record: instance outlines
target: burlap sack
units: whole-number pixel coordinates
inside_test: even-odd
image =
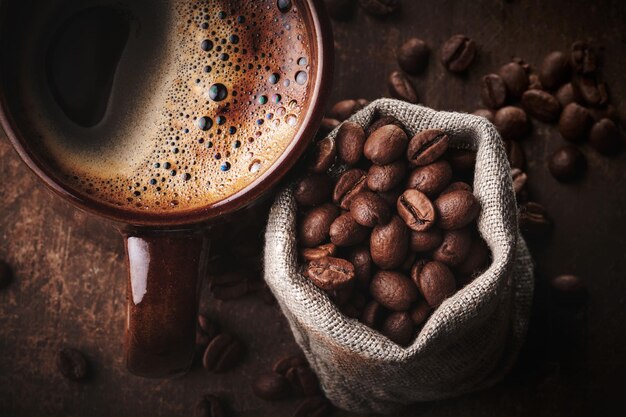
[[[442,128],[450,135],[452,146],[478,150],[473,191],[483,207],[477,226],[492,252],[493,260],[488,269],[435,310],[411,346],[401,347],[358,321],[344,316],[324,293],[298,272],[296,239],[295,202],[290,188],[279,193],[271,210],[266,233],[265,256],[265,278],[289,322],[296,340],[319,377],[327,397],[337,406],[355,412],[389,412],[404,404],[447,398],[490,386],[499,380],[512,366],[525,337],[533,290],[532,264],[527,248],[518,231],[516,205],[510,177],[510,169],[502,142],[495,128],[486,119],[466,114],[436,111],[420,106],[389,99],[375,101],[349,119],[366,127],[376,114],[395,116],[411,134],[429,128]],[[336,128],[329,136],[335,138]]]

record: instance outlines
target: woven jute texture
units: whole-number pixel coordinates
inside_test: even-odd
[[[474,183],[474,193],[482,207],[477,226],[492,252],[492,263],[485,272],[448,299],[435,310],[410,346],[402,347],[361,323],[342,314],[324,292],[320,290],[298,272],[295,203],[290,187],[278,194],[271,210],[266,232],[265,255],[265,279],[277,299],[297,341],[320,380],[327,397],[336,405],[349,411],[388,413],[406,404],[447,398],[487,387],[498,381],[513,365],[525,337],[533,291],[532,262],[525,244],[518,231],[516,205],[510,177],[510,169],[501,139],[492,124],[483,118],[461,113],[442,112],[390,99],[379,99],[348,119],[365,127],[378,115],[392,115],[402,123],[411,135],[428,128],[442,128],[451,137],[451,146],[477,150]],[[329,136],[335,138],[336,128]]]

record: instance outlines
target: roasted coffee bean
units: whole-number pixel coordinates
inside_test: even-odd
[[[451,149],[449,148],[445,155],[446,160],[449,162],[454,172],[459,173],[467,173],[472,172],[475,166],[476,158],[476,152],[471,150],[461,149]]]
[[[441,262],[451,267],[461,264],[467,257],[471,248],[472,240],[470,232],[467,228],[446,231],[443,236],[443,240],[440,246],[433,252],[432,256],[435,261]]]
[[[587,43],[580,41],[575,41],[570,48],[570,57],[571,65],[577,73],[588,75],[594,73],[597,68],[597,57],[594,50]]]
[[[416,90],[412,83],[402,72],[398,71],[393,71],[388,78],[388,88],[390,95],[394,98],[415,104],[418,103],[418,98]]]
[[[368,14],[379,17],[386,16],[394,12],[399,9],[400,5],[400,0],[359,0],[359,4]]]
[[[412,310],[410,314],[412,322],[416,326],[420,326],[425,323],[426,320],[430,314],[432,310],[428,303],[423,300],[421,300],[416,307]]]
[[[373,298],[379,303],[390,310],[397,311],[407,311],[410,307],[418,298],[418,290],[414,283],[405,275],[401,273],[392,271],[380,271],[374,275],[370,288],[370,292]]]
[[[411,268],[415,261],[417,257],[417,254],[409,251],[406,258],[405,259],[401,265],[399,269],[400,270],[407,273],[410,273]]]
[[[586,158],[578,148],[572,145],[565,145],[557,150],[551,155],[548,166],[551,173],[556,179],[563,182],[576,180],[580,178],[586,169]]]
[[[452,183],[441,192],[440,195],[442,195],[453,191],[462,190],[470,192],[474,191],[473,190],[471,185],[465,182],[459,181],[457,181]]]
[[[477,109],[471,114],[478,116],[486,118],[489,122],[493,123],[495,119],[495,114],[492,110],[488,109]]]
[[[589,144],[602,154],[610,156],[618,152],[622,146],[622,140],[620,136],[619,130],[614,122],[608,118],[604,118],[593,125],[589,134]]]
[[[274,372],[270,372],[258,376],[254,381],[252,385],[252,389],[255,395],[260,398],[265,400],[272,401],[280,400],[287,397],[290,392],[290,388],[289,381],[283,376]]]
[[[513,98],[519,98],[527,90],[529,83],[528,74],[520,64],[515,62],[511,62],[504,65],[499,69],[498,73],[505,85],[509,96]]]
[[[464,35],[459,34],[451,37],[442,45],[440,52],[440,58],[442,63],[447,70],[454,72],[463,72],[467,70],[475,58],[476,50],[475,42]]]
[[[365,141],[365,133],[362,127],[356,123],[352,122],[344,122],[339,129],[336,137],[337,149],[337,153],[341,161],[348,165],[353,165],[357,163],[363,154],[363,150]]]
[[[367,139],[364,146],[364,155],[375,164],[380,165],[386,165],[396,160],[405,152],[408,143],[408,139],[405,132],[400,128],[394,125],[386,125],[373,132]]]
[[[281,375],[285,376],[290,369],[295,368],[302,366],[308,366],[308,363],[305,358],[302,354],[293,355],[285,356],[276,361],[272,367],[272,371]]]
[[[12,279],[12,270],[9,264],[3,260],[0,259],[0,289],[5,288],[11,283]]]
[[[293,192],[296,201],[302,206],[316,206],[329,200],[332,190],[332,181],[326,174],[308,174],[298,181],[295,186]]]
[[[236,366],[241,360],[245,352],[243,345],[235,337],[225,333],[218,335],[210,342],[205,351],[203,357],[203,367],[208,371],[219,373],[227,371]]]
[[[539,78],[543,87],[549,90],[555,90],[569,79],[571,73],[571,69],[568,55],[560,51],[554,51],[547,55],[544,59],[539,71]]]
[[[489,249],[482,238],[478,238],[473,240],[467,256],[463,262],[456,267],[456,271],[462,276],[466,276],[470,277],[482,273],[485,268],[486,268],[490,253]]]
[[[507,91],[506,86],[502,78],[496,74],[489,74],[482,77],[480,93],[483,104],[488,107],[493,109],[497,109],[501,107],[505,104],[507,97]]]
[[[354,113],[362,108],[362,106],[357,100],[351,99],[347,99],[338,102],[330,108],[329,116],[340,121],[343,121],[349,118]]]
[[[305,261],[309,261],[316,260],[323,258],[327,256],[334,256],[337,250],[337,246],[331,243],[327,243],[316,247],[309,248],[305,248],[300,251],[301,258]]]
[[[477,200],[471,192],[460,190],[444,194],[439,196],[434,202],[435,207],[438,219],[438,224],[442,229],[447,230],[459,229],[466,226],[470,223],[477,217],[480,210],[480,206]]]
[[[596,107],[605,106],[608,102],[609,98],[608,95],[608,91],[606,83],[597,80],[593,77],[585,77],[577,78],[576,84],[582,98],[588,105]]]
[[[511,60],[512,62],[517,64],[521,66],[527,73],[531,70],[531,66],[523,59],[520,57],[513,57]]]
[[[443,159],[427,165],[418,167],[411,172],[407,184],[407,188],[412,188],[422,192],[430,196],[438,194],[445,188],[448,186],[452,177],[452,170],[449,163]]]
[[[552,95],[542,90],[532,89],[523,93],[522,98],[522,104],[528,113],[532,116],[541,121],[548,122],[554,121],[558,118],[561,111],[561,106],[557,99]]]
[[[377,225],[385,224],[389,221],[391,213],[388,204],[378,195],[370,191],[366,191],[355,196],[350,205],[350,212],[355,221],[360,224],[367,227],[373,227]]]
[[[378,192],[378,195],[381,196],[390,207],[395,207],[398,198],[402,193],[404,191],[404,187],[396,187],[396,188],[383,192]]]
[[[520,207],[519,214],[519,221],[520,229],[526,238],[544,238],[549,232],[551,228],[551,223],[544,208],[540,204],[533,202],[527,202]]]
[[[198,323],[199,329],[204,337],[202,341],[201,345],[208,345],[213,338],[219,334],[219,327],[216,322],[210,320],[207,316],[200,314],[198,317]]]
[[[450,269],[442,263],[436,261],[432,261],[425,264],[421,269],[419,276],[419,288],[421,293],[428,304],[433,308],[437,307],[447,298],[454,294],[456,290],[456,286],[454,276]]]
[[[307,266],[307,276],[316,286],[326,291],[338,289],[344,287],[354,279],[355,275],[354,266],[348,261],[344,259],[332,257],[327,257],[317,260],[310,261]]]
[[[517,141],[509,140],[504,141],[507,157],[512,168],[524,169],[526,161],[524,152],[520,144]]]
[[[341,21],[346,20],[351,17],[354,11],[355,5],[355,0],[325,0],[326,9],[329,15],[332,19]]]
[[[408,189],[399,198],[397,202],[397,208],[398,214],[410,229],[414,231],[425,231],[431,228],[434,224],[436,219],[435,208],[429,198],[423,193],[414,189]]]
[[[529,74],[529,83],[528,88],[531,89],[537,89],[541,90],[544,88],[540,80],[538,75],[534,73],[530,73],[532,74]]]
[[[382,327],[381,332],[391,340],[396,343],[402,346],[406,346],[412,341],[414,334],[414,325],[410,315],[408,312],[393,312],[385,320]]]
[[[335,185],[333,192],[333,202],[345,210],[349,209],[352,199],[360,193],[367,190],[367,176],[365,172],[359,169],[351,169],[342,174]]]
[[[410,247],[411,251],[416,252],[427,252],[435,249],[439,247],[443,240],[443,234],[441,230],[436,228],[432,228],[429,230],[420,232],[412,231],[410,239]]]
[[[372,276],[372,259],[368,247],[363,246],[353,248],[348,256],[348,260],[354,265],[355,277],[357,283],[361,288],[365,289],[369,288],[369,284]]]
[[[564,108],[559,120],[559,131],[563,138],[572,142],[580,142],[585,140],[593,122],[591,115],[587,109],[575,103],[571,103]]]
[[[360,320],[369,327],[375,329],[379,328],[383,320],[384,316],[384,310],[382,306],[377,301],[371,300],[365,307],[362,313]]]
[[[327,417],[331,414],[332,410],[332,406],[327,399],[321,396],[315,396],[313,397],[309,397],[302,401],[294,413],[292,417]],[[381,0],[370,0],[373,1],[383,1]],[[361,3],[366,0],[360,0]]]
[[[337,305],[342,306],[346,305],[349,301],[351,297],[354,287],[354,281],[350,281],[348,284],[343,287],[326,291],[329,296],[333,301]]]
[[[361,98],[357,99],[357,101],[362,107],[365,107],[370,104],[370,101],[364,98]]]
[[[225,417],[226,413],[225,409],[221,401],[217,396],[209,394],[205,394],[202,398],[196,405],[194,412],[194,417]]]
[[[565,108],[568,104],[573,103],[580,103],[582,100],[582,98],[577,87],[575,88],[573,83],[569,82],[561,86],[558,90],[555,96],[559,102],[562,108]]]
[[[58,352],[56,361],[59,372],[66,378],[73,381],[79,381],[84,380],[88,377],[89,368],[87,360],[81,351],[71,348],[63,348]]]
[[[303,395],[309,397],[319,394],[319,382],[314,372],[307,366],[300,366],[298,367],[291,368],[286,372],[285,377],[289,382],[294,392],[300,395]]]
[[[403,182],[407,169],[407,163],[405,159],[401,159],[386,165],[372,165],[369,170],[367,176],[367,187],[371,190],[377,192],[386,192],[392,190]]]
[[[338,246],[350,246],[358,244],[367,238],[369,232],[368,228],[357,223],[349,212],[341,215],[330,225],[330,238],[332,243]]]
[[[315,173],[321,174],[327,171],[331,167],[335,160],[337,153],[337,149],[335,141],[329,137],[327,137],[320,140],[315,144],[309,165],[309,170]]]
[[[377,266],[383,269],[391,269],[399,267],[405,259],[408,251],[410,233],[404,222],[398,216],[394,215],[388,224],[375,227],[372,231],[370,238],[370,249],[372,260]]]
[[[586,286],[582,280],[578,276],[571,274],[564,274],[554,277],[549,281],[552,293],[558,301],[578,303],[584,299],[586,294]]]
[[[517,168],[513,168],[511,171],[512,183],[514,192],[516,196],[520,195],[520,194],[524,189],[526,185],[527,181],[527,174]]]
[[[528,119],[524,110],[518,107],[512,106],[507,106],[498,110],[495,115],[494,124],[504,139],[516,140],[520,139],[528,133],[529,127]]]
[[[318,246],[328,240],[331,225],[339,215],[339,209],[334,205],[330,203],[326,203],[312,209],[304,215],[300,223],[298,231],[298,240],[300,245],[307,248]]]
[[[366,128],[366,136],[369,137],[375,131],[384,126],[389,125],[394,125],[404,130],[404,129],[400,121],[398,121],[394,116],[385,115],[378,118],[371,124]]]
[[[593,107],[588,109],[593,119],[597,122],[605,118],[612,120],[616,124],[620,123],[620,116],[617,108],[610,104],[601,108],[597,108]]]
[[[324,117],[320,123],[320,127],[318,133],[322,135],[322,136],[326,135],[339,126],[341,122],[337,119]]]
[[[420,166],[430,164],[443,155],[448,148],[450,139],[444,131],[439,129],[429,129],[417,133],[410,141],[407,150],[407,158],[413,165]]]
[[[396,54],[399,66],[404,71],[410,74],[416,74],[422,71],[427,67],[429,54],[429,49],[427,45],[423,40],[414,37],[407,40],[399,47]]]

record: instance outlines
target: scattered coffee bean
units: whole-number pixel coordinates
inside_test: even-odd
[[[386,125],[373,132],[367,139],[364,146],[364,156],[370,160],[375,164],[380,165],[385,165],[395,161],[403,154],[407,147],[408,139],[404,131],[400,128],[394,125]]]
[[[430,314],[432,310],[428,303],[423,300],[418,303],[418,304],[411,312],[411,319],[415,326],[421,326],[426,320]]]
[[[505,85],[508,93],[512,98],[520,98],[529,85],[529,81],[527,73],[519,63],[511,62],[504,65],[499,69],[498,73]]]
[[[219,373],[227,371],[236,366],[241,360],[245,351],[243,345],[234,337],[225,333],[223,333],[218,335],[210,342],[205,351],[203,357],[203,366],[207,371]]]
[[[372,165],[369,170],[367,176],[367,187],[371,190],[377,192],[387,192],[393,189],[397,186],[401,184],[404,179],[407,169],[407,162],[403,158],[387,165]]]
[[[478,116],[486,118],[489,122],[493,123],[495,119],[495,114],[492,110],[488,109],[477,109],[471,114]]]
[[[606,83],[599,81],[594,77],[586,76],[580,76],[576,82],[577,88],[584,102],[591,106],[598,107],[607,105],[609,98],[608,95],[608,91]]]
[[[549,90],[554,90],[566,82],[570,76],[571,72],[569,57],[568,55],[560,51],[554,51],[547,55],[544,59],[539,71],[539,78],[543,87]]]
[[[383,320],[384,316],[384,311],[381,305],[377,302],[372,300],[365,307],[361,316],[361,321],[369,327],[375,329],[379,328]]]
[[[544,208],[540,204],[533,202],[526,202],[520,207],[519,214],[519,221],[520,229],[526,238],[543,240],[551,230],[551,223]]]
[[[560,87],[555,95],[560,104],[562,108],[565,108],[568,104],[573,103],[581,103],[582,99],[579,92],[577,88],[575,88],[573,83],[570,82],[565,84]]]
[[[290,388],[289,381],[283,376],[274,372],[270,372],[261,375],[256,378],[252,385],[253,392],[258,397],[265,400],[272,401],[280,400],[286,398],[290,392]]]
[[[369,288],[369,285],[372,274],[372,258],[368,247],[364,246],[358,246],[353,249],[348,256],[348,260],[353,264],[355,272],[355,277],[358,284],[363,289]]]
[[[542,85],[538,75],[536,73],[533,73],[529,74],[529,83],[528,88],[531,89],[536,89],[540,90],[544,89],[543,85]]]
[[[332,243],[338,246],[350,246],[358,244],[367,238],[369,232],[368,228],[357,223],[349,212],[348,212],[341,215],[334,220],[330,227],[330,238]]]
[[[519,107],[511,106],[507,106],[498,110],[495,115],[494,124],[504,139],[511,140],[516,140],[520,139],[528,133],[529,127],[529,123],[525,111]]]
[[[272,371],[281,375],[284,377],[291,368],[296,368],[302,366],[308,366],[306,359],[302,354],[293,355],[285,356],[276,361],[272,367]]]
[[[504,141],[507,157],[512,168],[524,169],[526,162],[525,154],[520,144],[517,141],[509,140]]]
[[[497,109],[501,107],[505,104],[507,97],[507,90],[503,80],[498,74],[489,74],[482,77],[480,93],[483,104],[489,108],[493,109]]]
[[[302,401],[294,413],[293,417],[327,417],[331,414],[332,410],[332,406],[327,399],[321,396],[316,396],[314,397],[309,397]],[[383,1],[381,0],[367,0],[368,1]],[[366,0],[365,0],[360,0],[361,4]]]
[[[325,117],[326,118],[323,118],[320,124],[320,132],[323,136],[329,133],[333,130],[340,125],[341,122],[338,120],[333,118],[329,118]]]
[[[60,373],[66,378],[73,381],[79,381],[87,379],[89,369],[87,360],[81,351],[71,348],[62,348],[57,355],[57,367]]]
[[[11,268],[9,264],[3,260],[0,259],[0,289],[8,287],[12,280],[12,272]]]
[[[526,173],[517,168],[513,168],[511,171],[512,182],[515,195],[518,196],[522,192],[526,185],[528,177]]]
[[[433,261],[427,263],[422,267],[418,278],[420,291],[429,305],[434,308],[438,306],[447,298],[454,294],[456,287],[454,276],[449,268],[440,262]]]
[[[550,158],[548,166],[551,173],[557,180],[565,182],[575,180],[580,178],[586,169],[586,158],[578,148],[572,145],[565,145],[554,152]]]
[[[226,413],[225,409],[221,401],[217,396],[209,394],[205,394],[202,398],[196,405],[194,413],[194,417],[225,417]]]
[[[259,279],[257,275],[253,274],[251,270],[242,268],[214,276],[210,284],[210,291],[217,300],[227,301],[241,298],[247,295],[260,290],[263,288],[263,281]]]
[[[355,275],[354,266],[348,261],[340,258],[330,257],[327,257],[317,260],[310,261],[307,267],[307,276],[315,285],[324,290],[335,290],[344,287],[354,279]]]
[[[563,138],[572,142],[580,142],[585,140],[593,122],[591,115],[587,109],[575,103],[570,103],[564,108],[559,120],[559,131]]]
[[[423,193],[414,189],[408,189],[400,196],[397,202],[397,206],[398,214],[409,228],[414,231],[425,231],[429,229],[433,226],[436,219],[435,208],[429,198]]]
[[[448,148],[450,139],[446,133],[439,129],[430,129],[419,132],[415,135],[408,144],[407,153],[408,160],[414,165],[419,166],[426,165],[431,163],[443,155]]]
[[[381,332],[391,340],[400,345],[405,346],[409,344],[413,338],[414,333],[414,324],[409,313],[407,312],[394,312],[387,317],[382,326]]]
[[[384,126],[389,125],[394,125],[402,129],[403,129],[401,122],[396,119],[396,118],[392,116],[385,115],[378,118],[371,124],[367,127],[366,132],[366,136],[369,137],[375,131]]]
[[[411,280],[405,275],[398,272],[390,271],[380,271],[373,276],[370,288],[370,292],[373,298],[379,303],[390,310],[397,311],[407,311],[410,307],[418,298],[418,293],[417,288]]]
[[[467,257],[472,244],[472,237],[469,230],[466,228],[461,229],[446,231],[443,236],[443,240],[440,246],[432,254],[434,260],[445,264],[451,267],[454,267],[462,263]]]
[[[459,34],[451,37],[441,46],[440,57],[442,63],[447,70],[454,72],[463,72],[467,70],[475,58],[476,50],[476,46],[474,41],[464,35]]]
[[[355,221],[360,224],[367,227],[372,227],[385,224],[390,220],[390,212],[389,207],[382,197],[372,192],[366,191],[355,196],[350,205],[350,212]]]
[[[594,49],[584,42],[577,41],[572,44],[570,51],[570,55],[571,65],[577,73],[587,75],[593,74],[597,68],[597,59]]]
[[[393,71],[388,78],[388,88],[390,95],[394,98],[415,104],[418,103],[418,98],[416,90],[412,83],[402,72],[398,71]]]
[[[349,209],[352,199],[360,193],[367,190],[367,176],[365,172],[359,169],[353,169],[345,172],[340,176],[333,190],[333,202],[345,210]]]
[[[330,203],[326,203],[310,210],[303,218],[300,223],[298,237],[301,245],[308,248],[320,245],[328,239],[331,225],[339,215],[339,209],[334,205]]]
[[[199,332],[197,333],[197,337],[196,344],[203,346],[208,345],[213,338],[219,334],[219,329],[218,324],[211,320],[206,316],[201,314],[198,317],[198,322]],[[200,340],[198,340],[198,333],[200,333]]]
[[[320,174],[326,172],[331,167],[335,160],[337,153],[337,148],[334,140],[328,137],[326,137],[317,142],[312,153],[309,165],[309,170],[315,173],[319,173]]]
[[[329,116],[340,121],[343,121],[349,118],[354,113],[362,108],[362,105],[356,100],[352,99],[348,99],[337,102],[329,111]]]
[[[321,174],[308,174],[296,183],[293,192],[295,198],[298,203],[303,206],[315,206],[327,201],[332,191],[332,182],[328,176]]]
[[[337,246],[331,243],[327,243],[313,248],[304,248],[299,252],[303,260],[306,261],[318,260],[327,256],[334,256],[337,250]]]
[[[438,217],[438,224],[442,229],[447,230],[459,229],[466,226],[470,223],[477,217],[480,210],[480,206],[477,200],[471,192],[459,190],[440,195],[434,202],[434,206]]]
[[[456,267],[456,271],[462,276],[471,278],[483,272],[488,263],[490,251],[483,239],[479,238],[473,240],[468,253],[464,261]]]
[[[337,149],[337,153],[341,161],[348,165],[353,165],[357,163],[362,156],[365,142],[365,132],[361,126],[353,122],[344,122],[339,129],[336,137]]]
[[[565,274],[554,277],[550,281],[550,286],[554,295],[558,301],[570,303],[578,303],[584,299],[586,295],[586,286],[582,280],[578,276],[570,274]]]
[[[439,247],[443,240],[443,234],[441,230],[437,228],[431,228],[430,230],[418,232],[414,231],[411,232],[410,243],[410,247],[411,251],[416,252],[426,252],[431,251]]]
[[[542,90],[531,89],[523,93],[521,101],[523,106],[530,115],[541,121],[548,122],[554,121],[558,118],[561,111],[561,106],[557,99],[552,95]]]
[[[376,226],[372,231],[370,238],[370,249],[372,260],[377,266],[383,269],[391,269],[399,267],[403,262],[406,256],[408,249],[410,233],[403,220],[395,214],[386,225]]]
[[[326,9],[329,16],[333,19],[342,21],[347,19],[353,15],[354,9],[355,0],[325,0]]]
[[[620,124],[620,117],[618,109],[610,104],[604,107],[598,108],[593,107],[588,109],[593,119],[597,122],[605,118],[612,120],[616,124]]]
[[[407,40],[399,47],[396,54],[399,66],[404,71],[410,74],[417,74],[424,70],[428,64],[429,50],[428,46],[423,40],[414,37]]]
[[[622,148],[622,141],[619,130],[615,123],[611,119],[605,118],[597,122],[593,125],[589,134],[589,144],[602,154],[609,156],[616,154]]]
[[[443,189],[448,186],[452,177],[452,170],[449,163],[444,160],[440,160],[427,165],[418,167],[411,172],[407,184],[407,188],[412,188],[430,196],[431,196],[441,193]]]

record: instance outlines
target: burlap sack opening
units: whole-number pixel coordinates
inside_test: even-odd
[[[291,190],[287,188],[278,194],[271,210],[266,233],[265,256],[265,278],[288,320],[296,340],[319,377],[327,397],[337,406],[355,412],[390,412],[405,404],[447,398],[487,387],[501,379],[514,363],[526,333],[533,290],[532,263],[526,246],[518,231],[516,205],[510,177],[510,169],[502,142],[495,128],[486,119],[466,114],[436,111],[420,106],[389,99],[379,99],[351,117],[351,121],[367,126],[375,115],[391,115],[400,120],[411,134],[429,128],[442,128],[450,135],[452,146],[477,149],[474,185],[474,192],[482,207],[477,227],[492,251],[493,261],[488,269],[435,310],[413,343],[407,347],[401,347],[363,324],[340,313],[327,296],[298,272],[295,211],[296,206]],[[335,138],[336,128],[329,136]]]

